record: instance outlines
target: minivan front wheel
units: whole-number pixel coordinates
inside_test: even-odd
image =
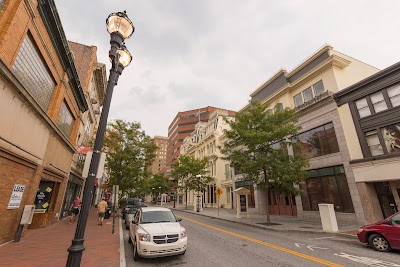
[[[390,244],[389,243],[382,235],[378,234],[374,234],[370,236],[368,240],[369,240],[369,245],[375,249],[376,250],[382,252],[386,252],[391,250]]]

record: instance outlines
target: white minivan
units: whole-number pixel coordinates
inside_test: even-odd
[[[177,219],[170,209],[162,207],[142,207],[138,208],[134,217],[130,223],[129,236],[129,243],[133,243],[133,258],[135,261],[142,257],[146,257],[150,258],[185,254],[187,247],[187,234],[185,229],[180,224],[181,219]]]

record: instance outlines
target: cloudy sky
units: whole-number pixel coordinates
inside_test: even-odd
[[[147,134],[167,136],[168,126],[178,112],[208,106],[214,106],[237,111],[247,104],[248,96],[280,68],[292,69],[325,44],[330,44],[337,50],[379,68],[384,68],[400,60],[400,21],[398,13],[400,9],[400,1],[352,1],[348,0],[318,1],[289,0],[285,1],[249,0],[85,0],[57,0],[56,3],[66,35],[69,40],[98,47],[98,60],[110,66],[108,58],[109,42],[109,35],[106,30],[105,21],[109,13],[126,10],[136,29],[134,35],[126,41],[128,49],[133,55],[133,62],[123,73],[114,92],[110,113],[110,117],[140,122]]]

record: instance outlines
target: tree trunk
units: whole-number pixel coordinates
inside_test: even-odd
[[[270,206],[269,199],[269,188],[267,185],[266,192],[266,201],[267,205],[266,212],[267,220],[267,224],[269,225],[271,224],[270,219],[269,204]]]
[[[266,211],[267,219],[267,224],[270,225],[271,223],[270,219],[269,204],[270,206],[269,199],[269,192],[268,179],[266,170],[263,170],[264,176],[264,180],[266,184],[266,196],[267,200],[266,198],[267,207]]]
[[[187,194],[187,188],[185,191],[186,196],[185,197],[186,201],[185,202],[185,210],[187,210],[188,201]]]

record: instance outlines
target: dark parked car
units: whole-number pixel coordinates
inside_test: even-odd
[[[374,248],[375,250],[384,252],[393,249],[400,249],[400,212],[398,212],[389,217],[382,221],[372,224],[361,227],[358,232],[358,237],[361,243],[365,243]]]
[[[142,199],[138,198],[128,198],[126,203],[122,209],[122,218],[125,219],[126,212],[132,207],[136,207],[136,208],[144,205],[142,201]]]

